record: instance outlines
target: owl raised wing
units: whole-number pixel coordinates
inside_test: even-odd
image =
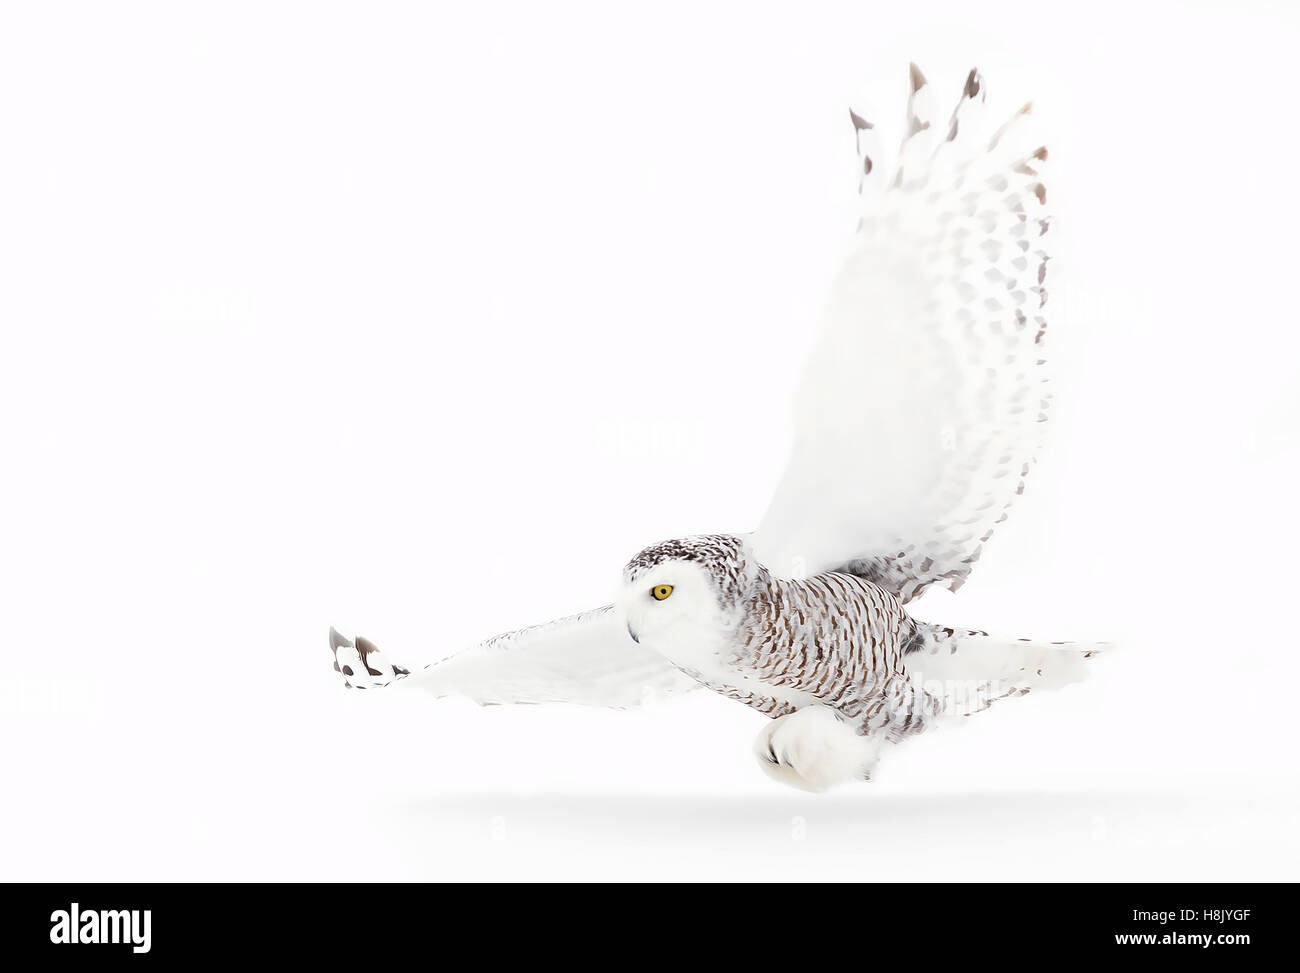
[[[986,125],[984,81],[972,70],[951,117],[936,116],[930,84],[912,65],[907,132],[895,168],[884,168],[872,125],[851,112],[858,139],[864,205],[857,246],[838,276],[796,400],[795,436],[789,464],[752,543],[758,558],[776,574],[796,575],[838,570],[867,577],[906,602],[932,584],[959,588],[979,556],[982,546],[1025,485],[1048,409],[1044,352],[1048,228],[1047,191],[1042,172],[1048,153],[1034,135],[1029,104],[997,129]]]
[[[938,117],[930,84],[911,66],[906,134],[893,165],[888,167],[873,124],[851,111],[858,151],[862,208],[855,248],[838,276],[796,400],[795,435],[787,470],[751,543],[757,558],[776,575],[800,576],[838,570],[868,578],[906,602],[933,584],[956,589],[969,573],[983,545],[1020,491],[1032,463],[1048,403],[1044,362],[1047,197],[1042,172],[1047,153],[1034,138],[1028,104],[998,128],[986,124],[984,80],[973,70],[950,117]],[[366,640],[330,633],[335,668],[351,688],[375,688],[398,682],[421,683],[439,695],[460,694],[484,703],[564,701],[621,708],[698,685],[659,655],[635,643],[615,609],[608,607],[496,637],[426,666],[395,662]]]

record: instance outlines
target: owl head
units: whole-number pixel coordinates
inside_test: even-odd
[[[752,556],[744,539],[729,535],[701,535],[662,542],[642,550],[625,566],[619,605],[627,621],[629,634],[638,642],[645,640],[653,647],[666,646],[679,640],[731,634],[740,622],[749,596],[764,572]]]

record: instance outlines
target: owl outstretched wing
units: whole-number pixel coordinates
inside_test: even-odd
[[[439,696],[459,695],[483,704],[565,702],[622,709],[698,686],[657,653],[644,649],[629,636],[626,625],[611,605],[584,613],[501,635],[464,649],[441,661],[424,665],[405,664],[389,656],[364,637],[349,639],[331,628],[330,641],[335,670],[349,688],[365,689],[380,688],[397,683],[417,685]]]
[[[837,279],[796,400],[795,436],[788,466],[753,541],[759,559],[776,573],[795,575],[839,569],[870,578],[906,602],[931,585],[959,588],[992,532],[1025,485],[1048,408],[1044,348],[1049,219],[1044,174],[1047,152],[1034,133],[1031,106],[1025,105],[1000,127],[986,124],[984,80],[972,70],[951,116],[938,117],[929,83],[913,65],[904,139],[893,166],[886,166],[875,127],[856,112],[850,113],[858,145],[862,213],[854,250]]]

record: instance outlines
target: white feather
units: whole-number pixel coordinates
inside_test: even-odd
[[[407,666],[373,649],[363,657],[357,650],[357,643],[335,634],[337,664],[353,670],[344,677],[355,688],[378,688],[396,683],[419,686],[439,697],[459,694],[482,704],[566,702],[615,708],[631,708],[653,699],[694,688],[698,685],[681,673],[661,655],[639,645],[628,635],[626,623],[611,605],[592,611],[491,638],[427,666]]]
[[[984,543],[1022,487],[1040,438],[1047,400],[1043,354],[1047,218],[1041,168],[1047,154],[1035,145],[1028,110],[1021,110],[994,140],[981,132],[982,82],[973,71],[947,129],[921,114],[920,97],[930,84],[913,93],[912,134],[902,149],[902,181],[881,194],[833,288],[823,327],[807,364],[796,405],[795,436],[787,469],[752,544],[759,559],[777,574],[812,574],[852,564],[906,601],[933,582],[955,588],[964,580]],[[938,131],[954,133],[951,142],[937,142]]]

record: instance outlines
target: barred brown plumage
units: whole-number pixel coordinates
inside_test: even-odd
[[[883,743],[896,743],[949,717],[972,715],[1000,699],[1023,695],[1031,688],[1063,685],[1083,677],[1081,662],[1096,646],[1000,639],[982,631],[934,625],[912,618],[898,597],[867,578],[833,571],[804,579],[779,578],[756,559],[746,539],[728,535],[702,535],[656,544],[639,553],[625,568],[621,607],[638,642],[662,653],[686,675],[712,691],[744,703],[780,724],[811,709],[829,709],[835,720],[822,719],[818,730],[859,737],[861,776],[869,772]],[[775,730],[767,730],[757,751],[767,764],[800,774],[799,787],[811,784],[806,770],[772,756]],[[646,593],[660,583],[673,585],[673,597],[663,603]],[[841,739],[838,750],[851,752]]]

